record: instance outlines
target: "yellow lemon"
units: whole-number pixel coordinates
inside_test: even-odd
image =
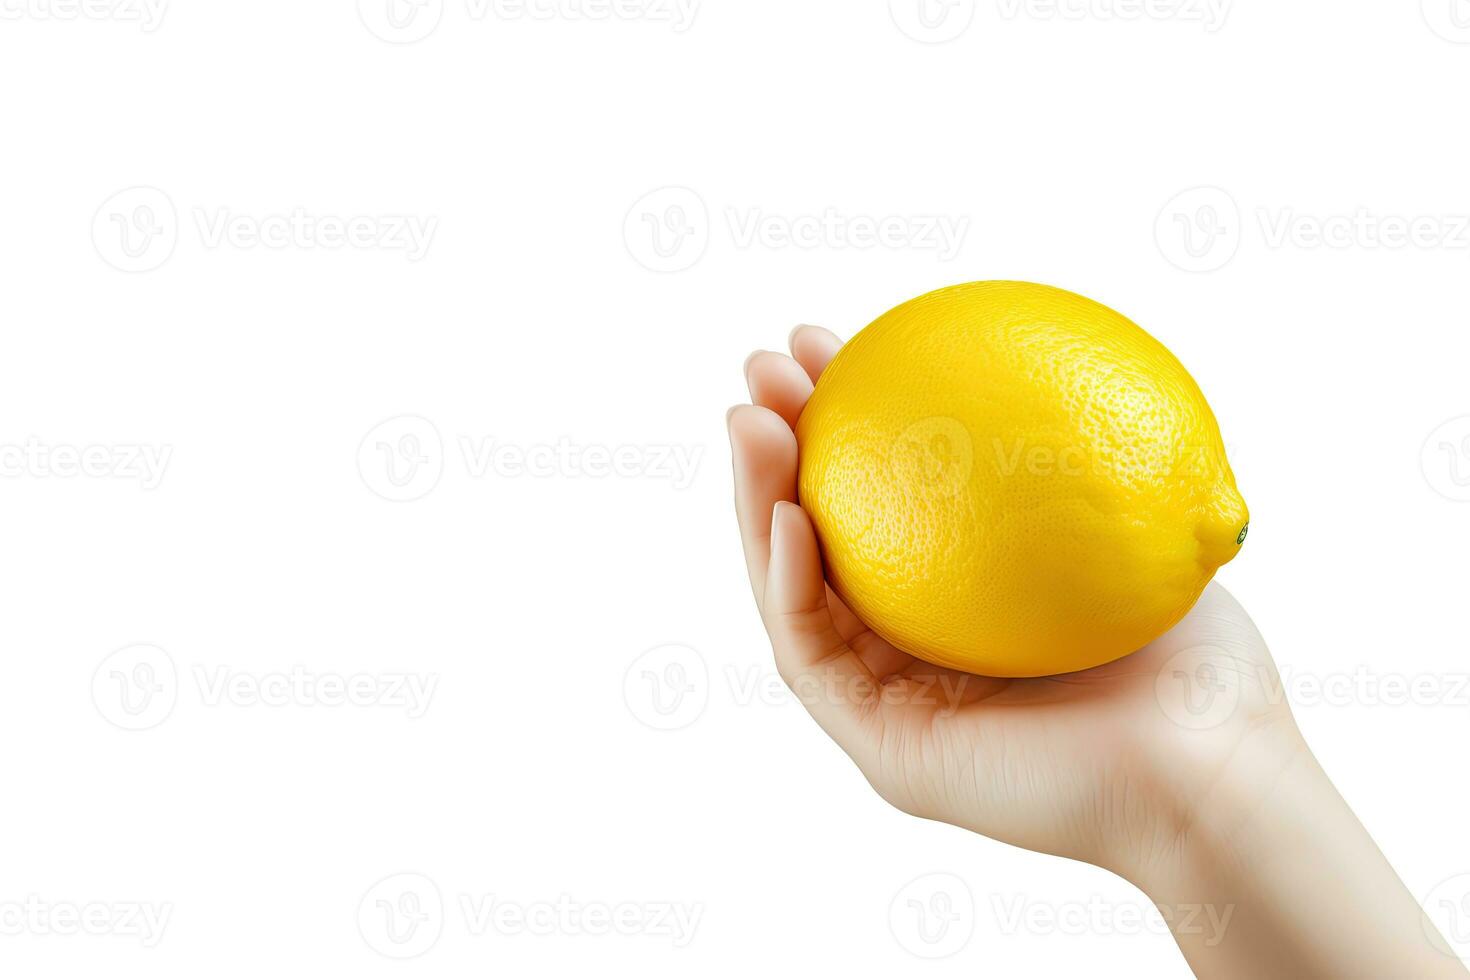
[[[1219,566],[1233,559],[1246,537],[1249,516],[1227,461],[1215,418],[1193,378],[1166,348],[1121,314],[1077,294],[1034,283],[992,281],[953,286],[918,297],[884,314],[846,344],[823,373],[798,423],[800,499],[815,524],[834,591],[873,629],[894,645],[926,661],[980,674],[1021,677],[1070,672],[1106,663],[1144,646],[1185,616]]]

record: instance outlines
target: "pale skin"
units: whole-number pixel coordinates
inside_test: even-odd
[[[827,585],[814,529],[797,501],[797,420],[818,376],[842,343],[826,329],[800,326],[790,337],[791,355],[757,351],[745,364],[752,401],[729,412],[737,513],[750,580],[782,676],[821,727],[850,756],[879,795],[897,808],[1032,850],[1080,860],[1112,871],[1138,886],[1159,906],[1192,970],[1200,978],[1464,978],[1468,975],[1310,753],[1283,698],[1269,696],[1278,675],[1263,639],[1238,601],[1213,583],[1187,617],[1158,640],[1128,657],[1094,669],[1053,677],[1014,679],[983,677],[928,665],[885,642],[846,607]],[[1216,711],[1197,716],[1169,698],[1180,678],[1205,678],[1214,686]],[[1224,929],[1201,929],[1191,912],[1203,906]]]

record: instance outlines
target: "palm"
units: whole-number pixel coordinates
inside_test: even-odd
[[[977,676],[931,665],[894,647],[860,621],[825,584],[808,521],[788,515],[791,558],[772,554],[772,507],[795,498],[796,448],[792,429],[819,373],[838,346],[836,338],[813,327],[792,334],[793,358],[759,353],[746,364],[754,406],[736,409],[730,419],[738,510],[751,579],[787,681],[824,672],[862,681],[860,707],[828,696],[804,699],[818,721],[846,749],[881,795],[905,811],[956,824],[1032,849],[1085,858],[1104,853],[1118,834],[1138,834],[1136,798],[1142,791],[1181,801],[1204,799],[1245,731],[1279,712],[1268,696],[1275,674],[1264,646],[1245,612],[1221,587],[1212,585],[1191,613],[1165,636],[1130,656],[1090,670],[1052,677],[1012,679]],[[1148,828],[1167,841],[1190,822],[1187,804],[1162,811],[1170,825]],[[768,578],[780,578],[779,596],[768,595]]]

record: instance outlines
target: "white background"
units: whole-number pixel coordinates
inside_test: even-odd
[[[1470,63],[1470,11],[1461,0],[1369,4],[1152,2],[1140,17],[1097,0],[1062,13],[1006,0],[933,2],[926,28],[916,0],[622,2],[615,17],[566,4],[543,18],[464,0],[433,1],[394,28],[383,2],[173,3],[149,13],[123,1],[0,0],[2,342],[0,346],[0,588],[5,616],[0,721],[7,765],[0,886],[0,971],[28,977],[356,976],[1185,976],[1169,938],[1131,923],[1145,898],[1110,874],[907,818],[883,804],[775,682],[735,539],[722,415],[744,395],[740,361],[805,320],[850,333],[908,296],[963,280],[1022,277],[1065,286],[1121,309],[1172,347],[1212,400],[1254,519],[1249,546],[1222,575],[1266,632],[1315,751],[1415,893],[1443,909],[1467,896],[1467,870],[1465,748],[1470,731],[1464,557],[1470,542],[1470,325],[1464,98]],[[1310,685],[1357,674],[1433,687],[1410,704],[1357,682],[1324,697]],[[602,934],[541,913],[556,903],[627,918],[636,934]],[[913,908],[944,893],[953,917],[939,942],[917,936]],[[387,913],[418,897],[418,929],[386,932]],[[935,217],[965,230],[952,255],[925,233]],[[168,916],[161,934],[128,924],[128,907]],[[698,917],[692,936],[659,925],[668,908]],[[427,703],[403,703],[404,676],[434,685]],[[396,229],[405,217],[433,231],[411,251]],[[66,928],[68,910],[97,917],[97,935]],[[350,703],[331,704],[334,683],[367,685]],[[333,243],[333,226],[356,218],[357,244]],[[864,240],[864,224],[888,219],[884,244]],[[465,913],[504,905],[496,926]],[[1416,217],[1414,241],[1383,246]],[[517,909],[543,924],[516,931]]]

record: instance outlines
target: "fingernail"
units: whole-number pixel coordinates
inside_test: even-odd
[[[757,350],[749,354],[745,360],[742,367],[743,374],[748,378],[750,367],[755,358],[759,356],[764,351]]]

